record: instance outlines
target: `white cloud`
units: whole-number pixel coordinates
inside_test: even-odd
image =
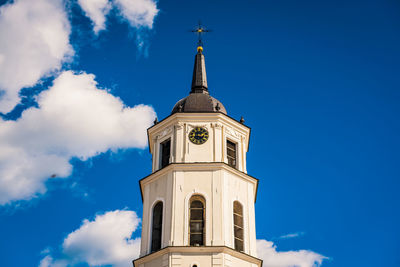
[[[12,110],[20,101],[19,92],[23,87],[30,87],[34,85],[44,76],[61,68],[63,61],[68,60],[72,56],[74,52],[69,42],[70,24],[66,14],[62,0],[16,0],[12,3],[6,4],[0,7],[0,112],[6,113]]]
[[[78,0],[78,2],[81,7],[85,12],[88,17],[92,20],[93,24],[93,29],[96,34],[101,30],[103,30],[107,27],[105,27],[106,17],[110,10],[112,6],[110,1],[108,0]]]
[[[16,0],[0,7],[0,112],[9,113],[20,101],[19,93],[22,88],[34,86],[43,77],[61,69],[63,62],[70,60],[75,53],[69,41],[71,26],[65,9],[63,0]],[[131,27],[140,28],[145,27],[151,29],[155,18],[158,13],[156,2],[152,0],[77,0],[86,15],[93,21],[93,29],[96,34],[101,30],[105,29],[106,17],[113,5],[117,8],[121,16],[128,21]]]
[[[258,257],[263,260],[263,267],[316,267],[321,265],[323,260],[328,258],[324,256],[309,250],[288,251],[282,252],[278,252],[274,243],[266,240],[257,240],[257,251]]]
[[[84,73],[76,74],[70,71],[65,71],[57,78],[50,89],[42,92],[37,98],[39,107],[26,109],[17,121],[5,121],[0,118],[0,205],[23,199],[27,200],[46,192],[45,182],[52,176],[65,177],[71,175],[72,167],[69,162],[72,156],[84,160],[110,150],[130,148],[144,148],[147,144],[146,130],[152,123],[156,115],[152,107],[144,105],[138,105],[132,108],[124,106],[121,100],[105,90],[99,89],[93,75]]]
[[[139,256],[140,242],[140,238],[132,239],[132,235],[138,227],[140,220],[134,211],[122,210],[116,210],[107,212],[101,215],[97,215],[93,221],[84,220],[80,228],[71,233],[65,238],[62,246],[63,250],[63,258],[59,259],[54,259],[50,254],[43,258],[38,267],[59,267],[72,266],[79,263],[86,263],[90,266],[95,266],[110,265],[118,267],[132,267],[131,261]]]
[[[113,0],[115,4],[120,11],[122,16],[128,21],[131,26],[136,28],[143,27],[152,28],[155,16],[157,15],[159,11],[157,8],[155,1],[151,0]]]
[[[78,0],[79,4],[84,11],[87,17],[91,19],[93,23],[93,29],[96,34],[101,30],[104,30],[106,27],[106,17],[110,11],[112,7],[116,7],[119,11],[120,15],[127,21],[131,27],[136,28],[140,28],[145,27],[151,29],[153,26],[155,16],[157,15],[159,11],[157,8],[156,2],[152,0]]]

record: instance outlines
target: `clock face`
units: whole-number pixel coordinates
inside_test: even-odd
[[[195,144],[199,144],[198,145],[205,143],[208,140],[209,134],[207,130],[201,127],[195,127],[194,129],[190,131],[189,136],[188,136],[190,141]]]

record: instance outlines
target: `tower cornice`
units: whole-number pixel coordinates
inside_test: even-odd
[[[141,197],[143,202],[143,190],[144,186],[156,180],[161,177],[167,173],[177,171],[214,171],[223,170],[227,171],[236,175],[242,179],[255,185],[254,188],[254,202],[256,202],[258,186],[259,180],[256,178],[248,174],[238,170],[223,162],[195,162],[193,163],[172,163],[165,167],[139,180],[139,184],[141,192]]]
[[[187,254],[196,255],[200,255],[206,253],[223,253],[237,258],[248,262],[254,264],[258,267],[262,267],[263,260],[257,258],[245,253],[238,251],[226,246],[203,246],[199,247],[187,246],[169,246],[150,254],[144,256],[132,261],[134,267],[138,267],[140,265],[153,260],[162,256],[166,254],[173,253],[179,253],[182,255]]]

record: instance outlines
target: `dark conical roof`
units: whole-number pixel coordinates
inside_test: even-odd
[[[194,65],[192,81],[191,89],[191,93],[207,93],[208,95],[208,89],[206,73],[205,64],[205,58],[203,54],[201,49],[199,49],[198,52],[195,57],[195,61]]]
[[[190,94],[186,97],[178,101],[175,105],[171,113],[182,112],[221,112],[225,114],[227,113],[225,108],[221,102],[209,95],[207,81],[205,64],[205,60],[204,56],[202,52],[202,46],[198,47],[198,52],[195,57],[195,62],[194,66],[192,82]]]

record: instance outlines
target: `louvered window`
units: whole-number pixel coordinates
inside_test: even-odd
[[[228,140],[227,141],[227,153],[228,165],[232,166],[232,167],[236,168],[237,161],[236,158],[237,153],[236,150],[236,144]]]
[[[199,196],[193,196],[190,201],[189,220],[189,232],[190,246],[203,246],[205,243],[204,237],[205,235],[205,201],[203,197]]]
[[[243,208],[241,204],[237,201],[235,201],[233,206],[233,210],[234,230],[234,245],[235,249],[242,252],[244,251],[243,240]]]

